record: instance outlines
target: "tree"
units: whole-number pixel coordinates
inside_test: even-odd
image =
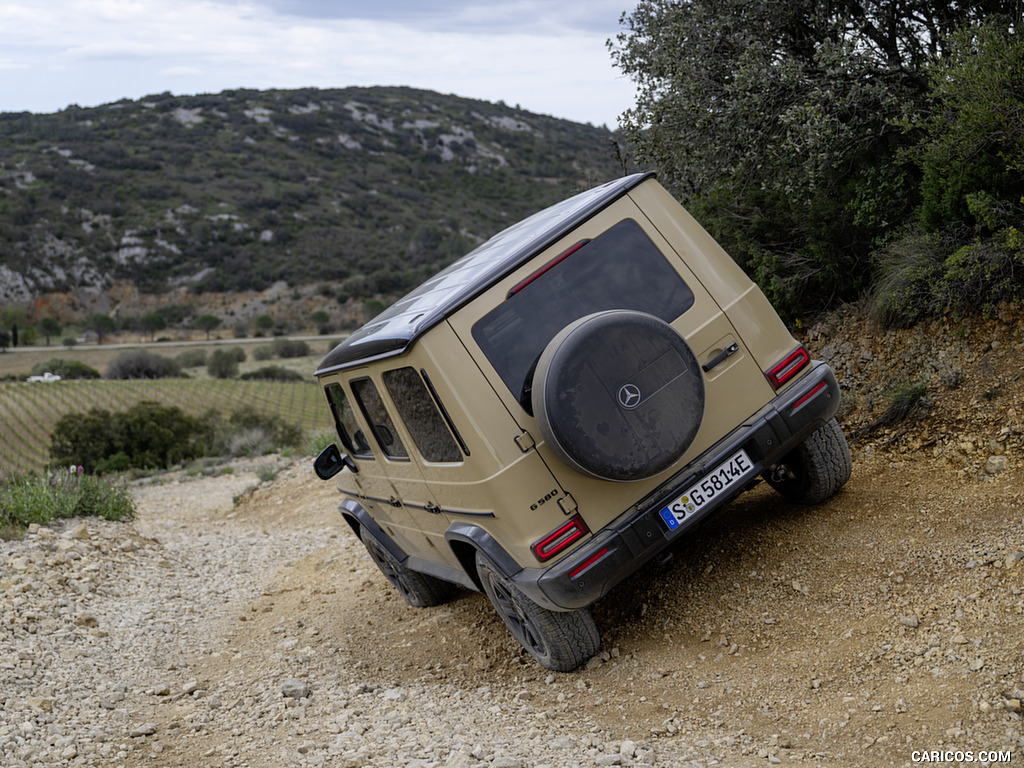
[[[193,326],[206,333],[206,338],[209,339],[212,331],[221,325],[222,320],[214,315],[206,314],[195,318],[193,321]]]
[[[330,320],[329,314],[323,310],[317,310],[310,314],[309,321],[318,328],[318,332],[323,335],[330,332],[330,328],[329,324]]]
[[[90,330],[94,331],[97,335],[97,341],[101,344],[104,338],[116,329],[115,321],[110,317],[100,313],[96,313],[87,317],[85,321],[85,327]]]
[[[265,333],[270,331],[274,325],[274,319],[268,314],[262,314],[255,318],[254,323],[260,334]]]
[[[55,318],[47,316],[42,318],[38,323],[40,331],[44,336],[46,340],[46,345],[49,346],[51,338],[57,336],[61,331],[61,325]]]
[[[1024,192],[1024,41],[996,19],[967,28],[951,36],[949,55],[933,63],[929,70],[934,107],[924,125],[924,135],[920,155],[923,172],[921,223],[930,232],[961,222],[994,231],[1007,222],[1005,215],[1019,206]]]
[[[230,350],[216,349],[209,356],[206,368],[208,373],[212,377],[222,379],[231,378],[237,376],[239,371],[239,362],[235,353]]]
[[[899,162],[899,148],[915,143],[917,135],[901,131],[900,124],[914,124],[927,109],[927,61],[946,52],[948,34],[972,20],[1015,9],[1016,0],[993,0],[953,5],[943,0],[909,0],[897,7],[891,0],[799,0],[761,4],[727,0],[641,0],[632,14],[622,16],[625,29],[610,46],[615,64],[638,83],[637,104],[623,116],[623,127],[642,162],[657,168],[667,183],[785,311],[857,295],[866,283],[871,246],[912,212],[918,183],[913,164]]]
[[[0,330],[0,352],[5,353],[10,345],[11,340],[10,335],[7,331]]]
[[[27,312],[23,309],[18,307],[5,307],[0,310],[0,330],[8,331],[7,342],[7,346],[17,347],[19,344],[19,323],[23,325],[25,324]]]
[[[140,324],[143,330],[150,335],[151,338],[155,338],[155,334],[167,327],[167,323],[163,314],[159,312],[153,312],[141,317]]]

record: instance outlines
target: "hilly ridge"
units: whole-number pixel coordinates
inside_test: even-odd
[[[103,292],[116,283],[130,283],[145,294],[185,288],[190,292],[260,291],[282,281],[290,285],[331,284],[341,299],[400,294],[509,224],[578,190],[622,174],[618,140],[609,130],[526,112],[508,106],[407,88],[380,87],[262,91],[236,90],[201,96],[158,95],[91,108],[70,107],[55,114],[0,113],[0,301],[24,303],[45,293],[86,289]]]

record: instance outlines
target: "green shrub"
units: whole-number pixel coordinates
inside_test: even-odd
[[[231,378],[238,375],[239,367],[239,362],[235,354],[231,350],[217,349],[210,354],[206,367],[207,373],[212,377],[222,379]]]
[[[85,474],[80,466],[50,470],[44,474],[9,479],[0,483],[0,530],[10,535],[16,534],[32,523],[47,524],[57,519],[84,516],[98,516],[110,520],[130,519],[135,513],[134,503],[125,486],[105,478]]]
[[[243,380],[263,380],[286,381],[301,381],[307,379],[303,375],[296,371],[276,365],[262,367],[258,369],[241,375],[239,378]]]
[[[103,409],[92,409],[84,414],[67,414],[57,422],[51,437],[50,455],[55,466],[80,465],[88,472],[121,470],[129,468],[151,469],[168,467],[205,454],[210,441],[210,432],[206,425],[173,406],[164,406],[151,401],[142,401],[126,411],[112,413]]]
[[[105,376],[108,379],[144,379],[173,378],[181,376],[181,368],[175,361],[143,350],[133,350],[120,355],[109,363]]]
[[[1000,302],[1024,303],[1024,237],[1018,229],[1011,226],[989,236],[971,238],[966,228],[948,228],[941,232],[925,233],[916,227],[911,229],[884,249],[878,256],[874,311],[878,320],[888,327],[909,327],[927,317],[937,315],[949,307],[967,314],[991,314]]]
[[[293,340],[282,338],[275,338],[271,345],[273,354],[280,358],[287,358],[304,357],[310,355],[310,349],[307,342],[300,340]]]
[[[100,372],[80,361],[57,358],[53,358],[48,361],[36,364],[31,370],[30,375],[41,375],[48,372],[58,375],[63,379],[95,379],[100,378]]]
[[[192,349],[181,353],[174,358],[175,362],[183,369],[204,367],[207,363],[207,354],[205,350],[201,349]]]
[[[249,410],[236,410],[227,421],[210,419],[210,423],[216,422],[214,442],[212,448],[214,452],[229,456],[248,456],[265,454],[274,450],[299,446],[302,441],[302,432],[297,426],[276,415],[265,414]]]
[[[270,346],[261,346],[253,350],[252,356],[255,361],[264,361],[272,359],[275,354]]]

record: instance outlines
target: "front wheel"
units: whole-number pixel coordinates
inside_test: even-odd
[[[803,504],[818,504],[831,497],[847,482],[852,472],[852,461],[847,441],[836,419],[832,418],[806,438],[804,442],[788,454],[766,477],[770,485],[788,500]]]
[[[488,560],[478,553],[477,562],[478,575],[486,593],[501,619],[516,639],[539,664],[554,671],[567,672],[577,668],[595,654],[600,646],[600,634],[588,610],[584,609],[566,612],[557,612],[541,607],[527,597],[513,582],[498,571]]]
[[[365,527],[361,529],[360,537],[371,558],[388,581],[396,588],[409,604],[415,607],[427,607],[439,605],[451,599],[458,589],[454,584],[410,569],[400,562]]]

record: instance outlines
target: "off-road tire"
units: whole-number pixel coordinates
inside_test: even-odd
[[[527,597],[513,582],[498,571],[485,557],[478,553],[477,558],[478,575],[488,597],[500,617],[515,638],[540,665],[553,671],[566,672],[574,670],[594,655],[600,647],[600,634],[587,608],[563,613],[552,611],[538,605]]]
[[[786,470],[781,477],[772,477],[770,472],[765,477],[773,488],[790,501],[811,505],[821,503],[835,494],[850,478],[852,471],[852,461],[847,441],[836,419],[832,418],[814,432],[780,462]]]
[[[390,583],[394,586],[410,605],[417,607],[428,607],[442,604],[452,599],[458,590],[457,586],[449,582],[411,570],[397,560],[373,535],[368,529],[363,528],[360,533],[360,537],[370,557]]]

